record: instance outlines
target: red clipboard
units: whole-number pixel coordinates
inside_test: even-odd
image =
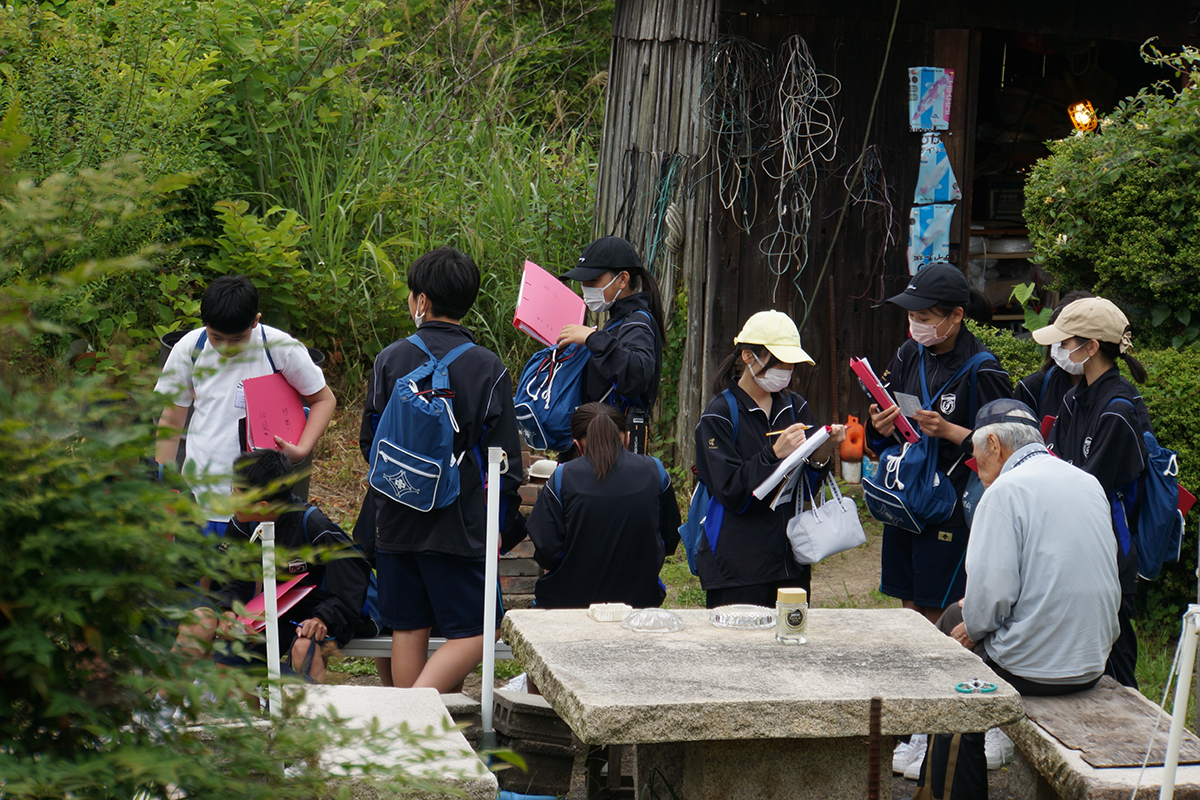
[[[861,381],[869,396],[874,399],[880,410],[885,410],[896,404],[883,386],[866,359],[850,358],[850,366],[852,370]],[[896,431],[906,440],[911,443],[919,442],[920,435],[903,415],[898,415],[895,420]]]
[[[247,444],[252,449],[278,449],[274,438],[276,434],[291,444],[297,445],[306,423],[303,397],[287,381],[280,372],[269,375],[243,380],[246,410]]]
[[[554,346],[564,325],[583,323],[586,309],[583,299],[556,277],[532,262],[525,261],[519,296],[513,322],[514,326],[547,346]]]
[[[278,615],[282,616],[316,587],[312,586],[298,587],[297,584],[304,579],[305,575],[301,575],[291,580],[277,585],[276,590]],[[254,632],[261,632],[266,627],[265,610],[265,594],[258,594],[244,605],[248,614],[238,619]]]

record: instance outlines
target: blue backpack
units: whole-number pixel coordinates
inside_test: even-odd
[[[937,469],[940,439],[922,435],[919,441],[891,447],[880,454],[878,471],[874,477],[865,477],[862,482],[865,503],[875,520],[918,534],[928,526],[944,523],[952,515],[958,496],[953,483]],[[940,391],[931,397],[928,391],[922,347],[919,356],[921,386],[924,399],[923,409],[930,410],[935,399],[966,372],[970,372],[968,407],[972,420],[975,414],[977,369],[985,361],[995,359],[990,352],[977,353],[959,368]]]
[[[1123,553],[1127,554],[1130,546],[1129,513],[1137,503],[1140,492],[1142,497],[1138,518],[1137,533],[1138,576],[1148,580],[1157,579],[1165,562],[1178,562],[1180,558],[1183,528],[1183,516],[1179,509],[1178,465],[1177,452],[1161,446],[1152,432],[1143,430],[1142,436],[1148,452],[1147,466],[1139,478],[1117,489],[1110,499],[1114,524]],[[1108,403],[1123,402],[1136,409],[1132,401],[1118,397]]]
[[[571,447],[573,440],[570,430],[571,417],[582,402],[582,375],[590,356],[590,351],[582,345],[572,344],[560,351],[555,347],[548,347],[535,354],[526,364],[517,387],[514,403],[518,427],[527,444],[534,450],[566,451]]]
[[[372,445],[368,484],[389,499],[423,512],[445,507],[455,501],[459,493],[458,459],[454,453],[454,434],[459,431],[451,400],[454,395],[448,380],[448,366],[475,344],[468,342],[458,346],[439,359],[433,355],[418,335],[414,334],[407,339],[429,356],[426,362],[395,382],[391,396],[379,420]],[[420,389],[419,384],[431,377],[431,388]]]
[[[680,526],[679,532],[685,551],[689,568],[693,575],[698,575],[696,560],[701,535],[707,536],[711,550],[715,550],[725,512],[724,505],[711,494],[694,466],[693,471],[697,478],[697,483],[690,503],[687,521]],[[730,390],[726,389],[723,393],[729,407],[733,438],[736,442],[739,426],[739,413],[736,399]]]

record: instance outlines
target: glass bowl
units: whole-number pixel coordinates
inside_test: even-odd
[[[776,614],[774,609],[755,605],[743,604],[734,604],[717,607],[710,611],[710,623],[717,627],[744,630],[756,630],[774,628],[776,620]]]
[[[669,611],[658,608],[649,608],[636,611],[625,617],[621,624],[625,628],[636,632],[659,633],[677,632],[684,628],[683,620],[677,615]]]

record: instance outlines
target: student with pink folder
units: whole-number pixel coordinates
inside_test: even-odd
[[[360,553],[340,553],[337,558],[311,563],[295,557],[284,567],[295,578],[278,584],[279,608],[278,629],[282,652],[299,674],[307,671],[299,665],[311,663],[306,674],[318,683],[324,679],[326,659],[322,645],[330,641],[344,646],[353,636],[365,603],[370,567]],[[250,541],[260,521],[276,522],[276,543],[283,550],[294,552],[307,547],[351,550],[354,542],[314,505],[305,503],[291,493],[293,469],[282,452],[263,449],[239,458],[234,466],[234,492],[254,492],[259,498],[235,514],[226,531],[226,541]],[[263,601],[262,594],[256,595],[254,578],[228,583],[217,592],[216,603],[221,613],[211,608],[200,608],[195,623],[181,627],[177,646],[198,656],[208,653],[214,638],[225,638],[232,626],[243,625],[248,631],[261,632],[265,626],[260,617]],[[265,641],[247,649],[258,654],[257,662],[232,653],[224,642],[215,649],[214,661],[229,666],[252,666],[265,658]],[[232,611],[234,600],[244,604],[250,617],[236,618]]]
[[[583,379],[582,402],[601,401],[615,406],[623,412],[641,408],[647,418],[657,396],[661,379],[664,320],[662,299],[654,277],[645,269],[634,245],[620,237],[606,236],[591,243],[582,253],[576,266],[562,275],[561,279],[582,281],[584,301],[594,313],[609,312],[609,318],[603,329],[598,330],[584,325],[565,325],[557,337],[560,345],[575,343],[585,345],[591,354]]]

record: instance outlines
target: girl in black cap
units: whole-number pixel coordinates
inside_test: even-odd
[[[973,413],[990,401],[1013,396],[1009,377],[997,360],[987,360],[948,386],[947,381],[975,354],[987,351],[962,322],[966,316],[981,322],[991,321],[991,307],[983,296],[973,291],[959,268],[939,262],[919,270],[904,292],[887,300],[907,310],[911,337],[901,345],[881,379],[890,392],[903,392],[923,399],[926,392],[933,398],[931,409],[920,411],[915,418],[922,434],[939,439],[938,470],[953,482],[958,500],[951,516],[944,524],[930,526],[918,535],[891,525],[884,526],[881,578],[881,592],[901,599],[904,607],[917,610],[935,623],[945,608],[963,597],[966,578],[963,563],[969,534],[960,500],[968,479],[968,468],[961,463],[960,443],[973,426]],[[874,403],[869,407],[875,452],[881,452],[892,444],[898,405],[882,411]],[[922,390],[920,365],[924,361],[925,386]]]
[[[653,276],[643,269],[636,249],[625,239],[609,235],[595,241],[584,250],[576,266],[560,278],[582,281],[584,300],[593,313],[609,312],[609,320],[602,330],[582,325],[568,325],[562,329],[557,344],[561,346],[574,343],[586,346],[591,355],[583,377],[582,402],[600,401],[615,406],[623,413],[634,407],[649,412],[656,399],[661,378],[664,320],[661,296]]]

